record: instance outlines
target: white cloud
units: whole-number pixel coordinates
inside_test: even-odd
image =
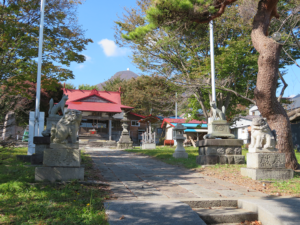
[[[91,61],[92,59],[90,56],[86,55],[84,55],[86,60],[87,61]]]
[[[86,66],[82,64],[81,64],[77,67],[80,69],[82,69]]]
[[[114,41],[107,39],[102,39],[102,40],[97,43],[102,47],[102,48],[106,56],[110,57],[117,56],[122,56],[127,54],[128,50],[127,48],[121,48],[116,45]]]

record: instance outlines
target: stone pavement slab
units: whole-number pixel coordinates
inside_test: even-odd
[[[260,199],[239,199],[238,202],[239,208],[243,208],[243,209],[251,211],[258,212],[258,220],[261,221],[263,225],[300,225],[300,198],[262,198]]]
[[[105,206],[106,212],[108,216],[108,221],[110,225],[164,225],[206,225],[196,212],[195,212],[186,204],[179,201],[168,201],[164,202],[160,201],[117,201],[109,201],[105,202]]]
[[[186,169],[159,161],[145,155],[140,155],[120,150],[94,149],[85,149],[91,156],[95,164],[101,172],[102,176],[111,184],[111,188],[115,195],[119,199],[130,199],[132,196],[132,200],[141,199],[168,199],[172,200],[177,199],[216,198],[233,198],[262,197],[268,195],[251,190],[248,193],[247,189],[222,180],[206,176],[196,171]]]

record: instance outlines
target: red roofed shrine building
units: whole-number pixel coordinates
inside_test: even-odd
[[[93,90],[77,90],[67,89],[63,88],[63,94],[68,95],[68,99],[66,103],[66,109],[75,109],[83,112],[82,122],[80,128],[79,132],[79,136],[84,137],[93,137],[104,140],[113,140],[118,141],[122,130],[121,121],[124,112],[130,112],[133,108],[133,107],[122,105],[121,100],[121,93],[117,92],[99,91],[95,89]],[[139,129],[141,130],[140,133],[146,129],[137,122],[144,117],[140,115],[132,113],[128,113],[128,119],[131,121],[129,125],[130,135],[133,141],[138,142]],[[90,134],[94,131],[97,134]]]

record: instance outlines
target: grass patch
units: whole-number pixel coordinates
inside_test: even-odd
[[[108,192],[101,187],[91,186],[85,186],[80,184],[75,181],[64,184],[36,183],[34,179],[34,173],[35,167],[27,166],[30,164],[17,161],[15,155],[27,153],[27,148],[17,148],[8,152],[3,151],[0,153],[1,157],[0,168],[0,224],[90,224],[108,224],[106,218],[103,206],[103,200],[109,198]],[[91,161],[87,155],[83,154],[82,161],[88,168]],[[89,170],[87,167],[87,175],[89,175]]]
[[[193,168],[198,168],[202,166],[196,163],[196,157],[198,156],[198,152],[197,148],[191,147],[185,147],[186,151],[188,154],[188,159],[176,159],[172,156],[175,150],[175,147],[159,146],[154,150],[150,150],[134,149],[129,149],[125,151],[136,153],[141,153],[147,155],[152,156],[164,162],[172,165],[176,165],[183,166],[190,169]]]

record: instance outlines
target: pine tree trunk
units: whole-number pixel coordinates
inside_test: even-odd
[[[268,123],[271,129],[276,131],[277,139],[277,147],[279,152],[286,153],[286,167],[292,169],[297,169],[299,165],[295,156],[295,153],[293,149],[291,126],[289,119],[285,110],[277,100],[276,95],[276,90],[278,78],[278,68],[281,49],[281,45],[276,42],[272,39],[268,37],[268,29],[270,21],[273,16],[277,16],[277,6],[278,0],[260,0],[257,13],[254,19],[252,34],[251,34],[253,45],[260,54],[258,61],[258,65],[259,69],[257,77],[257,82],[255,92],[255,97],[257,106],[263,117],[267,118]]]

